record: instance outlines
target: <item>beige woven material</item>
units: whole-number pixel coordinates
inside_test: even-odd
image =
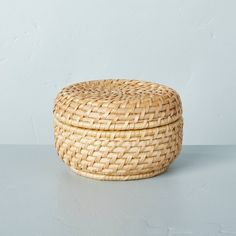
[[[59,155],[62,159],[72,170],[81,175],[97,179],[106,180],[125,180],[145,178],[159,174],[165,171],[181,150],[183,125],[181,101],[179,95],[172,89],[165,86],[153,83],[131,80],[102,80],[96,81],[84,82],[72,85],[63,89],[58,95],[55,101],[54,112],[54,121],[55,143],[56,149]]]

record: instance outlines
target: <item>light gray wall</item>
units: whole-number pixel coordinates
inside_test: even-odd
[[[0,143],[25,144],[53,144],[52,115],[52,109],[53,99],[61,88],[69,84],[85,80],[111,78],[117,77],[153,81],[168,85],[176,89],[180,94],[183,101],[185,122],[184,139],[184,144],[236,144],[236,13],[236,1],[187,0],[183,1],[167,0],[115,0],[88,0],[84,1],[72,0],[65,1],[41,0],[36,1],[28,0],[9,0],[0,2],[0,137]]]

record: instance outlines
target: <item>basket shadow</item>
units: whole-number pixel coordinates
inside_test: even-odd
[[[197,146],[183,146],[182,150],[179,156],[170,166],[167,172],[169,174],[176,174],[174,173],[193,171],[201,169],[202,170],[210,167],[213,168],[224,165],[228,165],[232,163],[236,164],[236,159],[235,155],[236,151],[236,146],[213,146],[215,145],[209,146],[199,145]]]

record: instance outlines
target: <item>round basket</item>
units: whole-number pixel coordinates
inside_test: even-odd
[[[134,80],[99,80],[97,81],[82,82],[64,88],[58,95],[55,100],[54,111],[54,132],[56,149],[58,154],[65,163],[74,171],[80,175],[102,180],[126,180],[146,178],[159,174],[165,171],[181,150],[183,125],[181,100],[178,94],[172,89],[166,86],[153,83]]]

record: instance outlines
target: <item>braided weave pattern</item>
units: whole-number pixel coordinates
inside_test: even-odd
[[[55,119],[54,123],[55,127],[55,139],[56,149],[59,155],[65,163],[78,173],[82,175],[104,180],[123,180],[145,178],[158,174],[164,171],[180,152],[182,140],[182,128],[183,124],[182,119],[168,125],[150,129],[123,131],[97,131],[68,126]]]
[[[80,83],[67,87],[60,92],[56,99],[54,109],[54,128],[55,144],[58,154],[65,163],[74,171],[79,174],[84,176],[102,180],[125,180],[138,179],[150,177],[164,172],[180,152],[182,143],[183,129],[182,108],[179,96],[175,91],[165,86],[152,83],[128,80],[107,80],[103,81],[93,81]]]
[[[82,82],[64,88],[58,95],[55,102],[54,113],[57,119],[66,124],[83,128],[105,130],[117,130],[140,129],[156,127],[174,122],[182,116],[182,107],[179,95],[172,89],[166,86],[153,83],[134,80],[99,80],[97,81]]]

